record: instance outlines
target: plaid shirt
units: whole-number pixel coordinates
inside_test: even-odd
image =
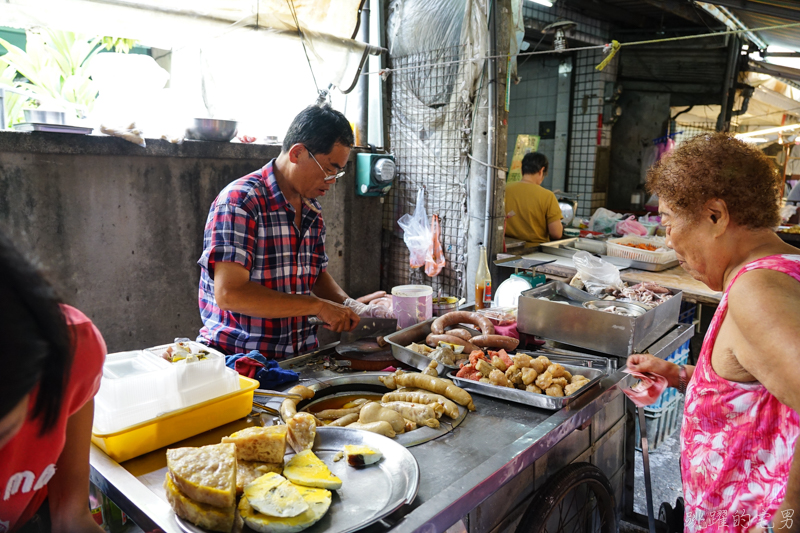
[[[199,289],[199,308],[204,325],[199,332],[198,341],[217,346],[229,354],[242,353],[257,350],[267,357],[293,356],[312,350],[317,347],[316,328],[309,324],[307,317],[296,317],[273,319],[257,318],[219,309],[214,296],[213,270],[215,262],[236,262],[250,271],[250,280],[271,289],[291,294],[310,294],[320,274],[325,271],[328,261],[324,248],[325,230],[320,204],[314,199],[303,206],[301,227],[299,231],[294,226],[295,210],[281,192],[273,172],[274,159],[262,168],[229,184],[219,195],[211,206],[204,232],[204,249],[198,263],[202,268]]]

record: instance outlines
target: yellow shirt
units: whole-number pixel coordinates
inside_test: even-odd
[[[527,245],[536,246],[542,243],[550,241],[549,233],[547,225],[552,222],[561,220],[563,217],[556,198],[552,192],[535,183],[523,182],[517,182],[506,185],[505,206],[506,216],[512,211],[516,214],[506,219],[506,229],[505,234],[510,237],[526,241]]]

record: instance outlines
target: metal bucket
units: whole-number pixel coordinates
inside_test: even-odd
[[[440,297],[432,299],[432,315],[438,317],[450,312],[457,310],[458,304],[458,298],[454,297]]]

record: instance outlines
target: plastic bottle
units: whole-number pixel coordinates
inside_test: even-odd
[[[482,309],[487,307],[491,307],[492,295],[492,283],[487,260],[487,254],[485,246],[480,245],[480,258],[475,279],[475,305],[476,309]]]
[[[97,524],[105,528],[105,523],[103,509],[103,498],[104,496],[100,489],[92,483],[90,483],[89,500],[89,505],[91,514]]]

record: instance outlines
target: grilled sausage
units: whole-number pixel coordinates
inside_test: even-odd
[[[519,340],[514,338],[500,335],[484,335],[474,337],[469,341],[473,344],[482,348],[500,348],[508,350],[515,350],[519,344]]]
[[[444,333],[447,327],[462,323],[468,323],[477,325],[480,329],[483,335],[491,335],[495,333],[494,327],[489,319],[477,313],[462,311],[456,311],[444,314],[435,320],[431,325],[431,331],[433,334],[440,335]]]
[[[429,346],[436,347],[440,341],[457,345],[461,345],[465,347],[465,353],[480,349],[469,340],[465,340],[455,336],[444,334],[435,334],[431,333],[426,337],[426,342]]]

